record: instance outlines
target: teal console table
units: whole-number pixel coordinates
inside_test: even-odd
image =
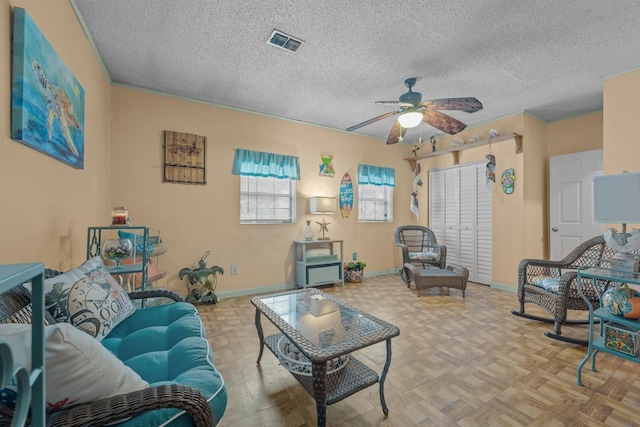
[[[294,240],[295,270],[295,279],[297,287],[305,288],[311,286],[339,283],[344,287],[343,256],[343,240],[326,240],[304,241]],[[322,252],[314,252],[318,250]]]
[[[44,325],[44,263],[26,263],[24,264],[0,265],[0,293],[4,293],[23,283],[32,280],[32,368],[30,376],[26,367],[14,367],[14,361],[8,346],[0,340],[0,389],[3,388],[15,378],[19,388],[17,404],[12,425],[24,425],[28,414],[28,403],[31,396],[31,426],[45,426],[45,378]]]

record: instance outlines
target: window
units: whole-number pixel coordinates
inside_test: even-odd
[[[241,224],[257,223],[295,223],[296,190],[295,181],[291,179],[282,179],[266,177],[241,176],[240,197],[240,220]]]
[[[392,222],[393,216],[393,189],[395,185],[395,171],[391,168],[386,168],[367,165],[358,165],[358,222]]]
[[[300,178],[298,157],[246,150],[237,148],[233,166],[232,173],[240,176],[240,224],[271,223],[296,223],[296,188],[295,181]]]

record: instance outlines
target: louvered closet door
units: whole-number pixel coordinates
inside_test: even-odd
[[[459,190],[458,167],[453,167],[444,170],[443,177],[444,181],[443,185],[444,193],[443,197],[444,205],[443,213],[444,217],[444,239],[441,244],[447,245],[447,263],[459,263],[459,218],[458,214],[459,210]]]
[[[447,246],[447,263],[455,263],[465,266],[469,271],[469,281],[490,285],[492,278],[492,210],[491,193],[487,187],[485,173],[486,163],[481,163],[456,166],[447,169],[431,170],[429,186],[430,196],[429,222],[439,243]]]
[[[443,186],[443,170],[429,170],[429,227],[434,233],[438,242],[439,243],[444,242],[444,220],[443,211],[444,201],[443,197],[444,193]]]
[[[477,196],[476,207],[476,228],[475,249],[476,257],[475,282],[490,285],[492,281],[492,195],[486,184],[486,164],[480,163],[476,165],[476,192]],[[497,183],[493,185],[499,187]]]
[[[468,269],[471,275],[476,269],[475,263],[476,259],[475,234],[476,183],[476,168],[474,164],[461,166],[458,168],[459,172],[459,250],[458,263]],[[470,276],[470,280],[474,281]]]

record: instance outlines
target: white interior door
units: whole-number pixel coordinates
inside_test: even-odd
[[[550,259],[555,260],[560,260],[582,242],[603,232],[602,224],[596,224],[593,220],[593,178],[603,174],[603,152],[601,149],[551,157],[549,165],[550,171]]]

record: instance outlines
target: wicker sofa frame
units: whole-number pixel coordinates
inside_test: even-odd
[[[434,267],[444,269],[446,268],[446,260],[447,250],[446,246],[438,244],[435,235],[432,230],[426,227],[417,225],[406,225],[397,227],[394,233],[395,245],[401,248],[403,260],[402,264],[410,263],[420,269]],[[438,250],[440,255],[438,260],[432,260],[410,259],[409,252],[423,252],[428,249],[434,249]],[[403,270],[401,269],[400,274],[405,284],[409,284]]]
[[[597,266],[608,267],[608,260],[614,256],[615,252],[605,241],[602,235],[587,240],[578,246],[560,261],[554,261],[535,259],[522,259],[518,266],[518,285],[517,294],[519,305],[519,310],[511,310],[512,314],[530,319],[554,324],[554,332],[545,331],[545,335],[551,338],[580,345],[588,345],[587,340],[562,335],[561,331],[562,325],[571,325],[588,324],[588,319],[568,319],[568,310],[576,310],[588,312],[588,305],[578,292],[577,281],[577,269],[581,266]],[[595,308],[600,306],[598,294],[591,279],[582,281],[581,286],[582,292]],[[540,277],[552,277],[558,279],[558,293],[550,292],[534,284]],[[541,307],[551,314],[551,318],[532,315],[525,312],[525,303],[532,303]],[[601,295],[612,283],[598,280],[595,285]]]
[[[77,405],[73,407],[48,414],[47,419],[47,425],[56,427],[91,426],[102,426],[142,414],[149,411],[165,408],[176,408],[182,410],[191,415],[195,426],[202,427],[213,425],[213,415],[210,407],[205,397],[196,389],[188,386],[175,384],[155,386],[142,390],[120,395],[86,404]],[[29,292],[20,286],[0,294],[0,323],[16,321],[15,314],[30,310],[31,302]],[[155,298],[163,297],[178,301],[183,301],[179,295],[169,290],[158,289],[128,293],[130,299]],[[54,277],[61,272],[47,269],[44,277]],[[0,426],[10,424],[10,418],[0,418]]]

